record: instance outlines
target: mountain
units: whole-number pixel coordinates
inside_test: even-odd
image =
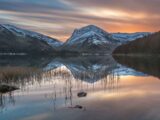
[[[65,52],[63,51],[71,52],[76,51],[82,53],[110,53],[118,46],[122,44],[125,44],[138,38],[141,38],[146,36],[150,34],[149,32],[145,32],[129,33],[109,33],[94,25],[90,25],[83,27],[79,29],[75,29],[71,37],[66,41],[62,47],[62,51]]]
[[[156,32],[158,33],[154,33],[148,36],[141,38],[140,38],[136,40],[120,46],[115,49],[113,53],[114,54],[160,54],[160,32]]]
[[[47,42],[48,44],[55,48],[56,47],[58,47],[62,45],[63,43],[53,38],[43,35],[42,34],[31,31],[26,30],[19,28],[16,27],[12,25],[4,24],[2,25],[1,26],[14,34],[14,35],[19,36],[23,36],[24,37],[29,36],[37,39],[43,41]]]
[[[124,44],[135,40],[139,38],[142,38],[151,34],[152,33],[146,32],[138,32],[134,33],[112,33],[112,37],[117,40],[122,44]]]
[[[62,45],[62,43],[56,40],[38,33],[29,31],[28,30],[24,30],[11,25],[2,24],[1,26],[0,24],[0,53],[28,53],[30,54],[37,53],[41,54],[46,53],[50,53],[54,51],[58,46]]]
[[[89,26],[83,27],[79,29],[74,30],[74,31],[71,37],[66,41],[62,47],[62,50],[65,51],[74,51],[86,53],[95,53],[99,52],[108,53],[110,52],[117,46],[118,42],[112,38],[112,35],[106,32],[100,28],[96,26],[92,25],[87,25]]]
[[[118,46],[122,44],[128,43],[129,41],[133,41],[134,39],[143,37],[148,35],[150,33],[134,33],[130,34],[126,33],[109,33],[94,25],[90,25],[83,27],[79,29],[75,29],[72,35],[64,44],[61,42],[53,38],[34,32],[15,27],[15,26],[5,24],[1,24],[3,25],[0,25],[0,54],[7,53],[27,53],[31,54],[36,53],[38,52],[39,54],[44,53],[50,53],[54,51],[55,52],[60,55],[67,55],[80,53],[80,54],[85,53],[93,54],[98,53],[107,54],[112,53],[113,50]]]

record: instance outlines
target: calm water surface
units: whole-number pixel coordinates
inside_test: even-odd
[[[34,58],[30,59],[14,57],[14,58],[6,57],[0,58],[0,84],[7,84],[19,87],[21,89],[4,94],[0,93],[0,120],[71,120],[160,120],[160,74],[159,57],[155,60],[147,58],[116,58],[114,59],[110,56],[89,56],[91,57],[63,58]],[[76,93],[83,92],[87,92],[87,96],[82,97],[78,97]],[[81,106],[81,108],[77,108],[76,106]]]

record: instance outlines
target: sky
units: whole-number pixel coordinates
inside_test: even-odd
[[[72,33],[74,29],[83,27],[84,26],[92,24],[96,25],[100,27],[108,32],[129,32],[127,33],[136,32],[154,32],[160,30],[160,0],[0,0],[0,24],[9,24],[37,32],[56,38],[59,40],[64,41],[68,39]]]

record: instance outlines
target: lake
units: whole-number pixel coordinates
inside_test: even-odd
[[[0,91],[0,120],[160,120],[160,66],[159,57],[151,56],[111,56],[92,56],[70,57],[38,57],[16,56],[0,56],[0,85],[9,85],[18,87],[20,89],[4,93]],[[87,93],[84,95],[77,95],[80,93]]]

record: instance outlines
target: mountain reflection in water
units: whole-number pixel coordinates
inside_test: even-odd
[[[152,75],[156,77],[160,78],[160,57],[158,56],[125,56],[121,55],[123,56],[114,56],[115,60],[119,63],[125,66],[135,69],[136,71],[140,71],[149,75]]]
[[[32,99],[32,103],[27,103],[32,106],[35,102],[40,103],[43,95],[46,102],[45,104],[50,103],[53,105],[53,110],[55,111],[59,108],[65,107],[66,109],[69,108],[73,109],[77,105],[82,106],[83,110],[88,110],[85,104],[81,105],[81,103],[78,99],[77,94],[78,92],[83,91],[94,94],[102,90],[109,93],[118,93],[118,89],[122,87],[120,83],[121,82],[120,78],[124,76],[148,76],[145,74],[152,75],[158,77],[157,71],[155,75],[154,72],[150,72],[150,69],[154,70],[160,70],[155,67],[149,69],[145,69],[146,71],[142,69],[136,69],[130,65],[136,66],[133,62],[129,62],[124,62],[127,67],[125,67],[123,63],[119,58],[115,60],[112,56],[88,56],[86,57],[76,57],[62,58],[32,58],[34,59],[22,57],[21,58],[17,57],[12,58],[8,57],[3,57],[0,61],[0,84],[7,84],[19,87],[20,90],[15,91],[4,94],[0,93],[0,108],[2,113],[7,111],[7,108],[16,106],[16,101],[20,101],[18,96],[23,96],[23,101],[19,102],[22,104],[25,101]],[[145,67],[150,67],[142,64],[145,62],[139,60],[138,65],[142,65]],[[82,102],[85,99],[91,99],[88,93],[86,98],[81,98]],[[47,109],[50,106],[45,106],[44,107],[42,103],[41,106]],[[134,69],[128,68],[128,66],[133,68]],[[28,94],[31,97],[27,97]],[[123,65],[118,64],[122,63]],[[133,60],[127,59],[131,61]],[[138,70],[139,72],[135,71]]]

